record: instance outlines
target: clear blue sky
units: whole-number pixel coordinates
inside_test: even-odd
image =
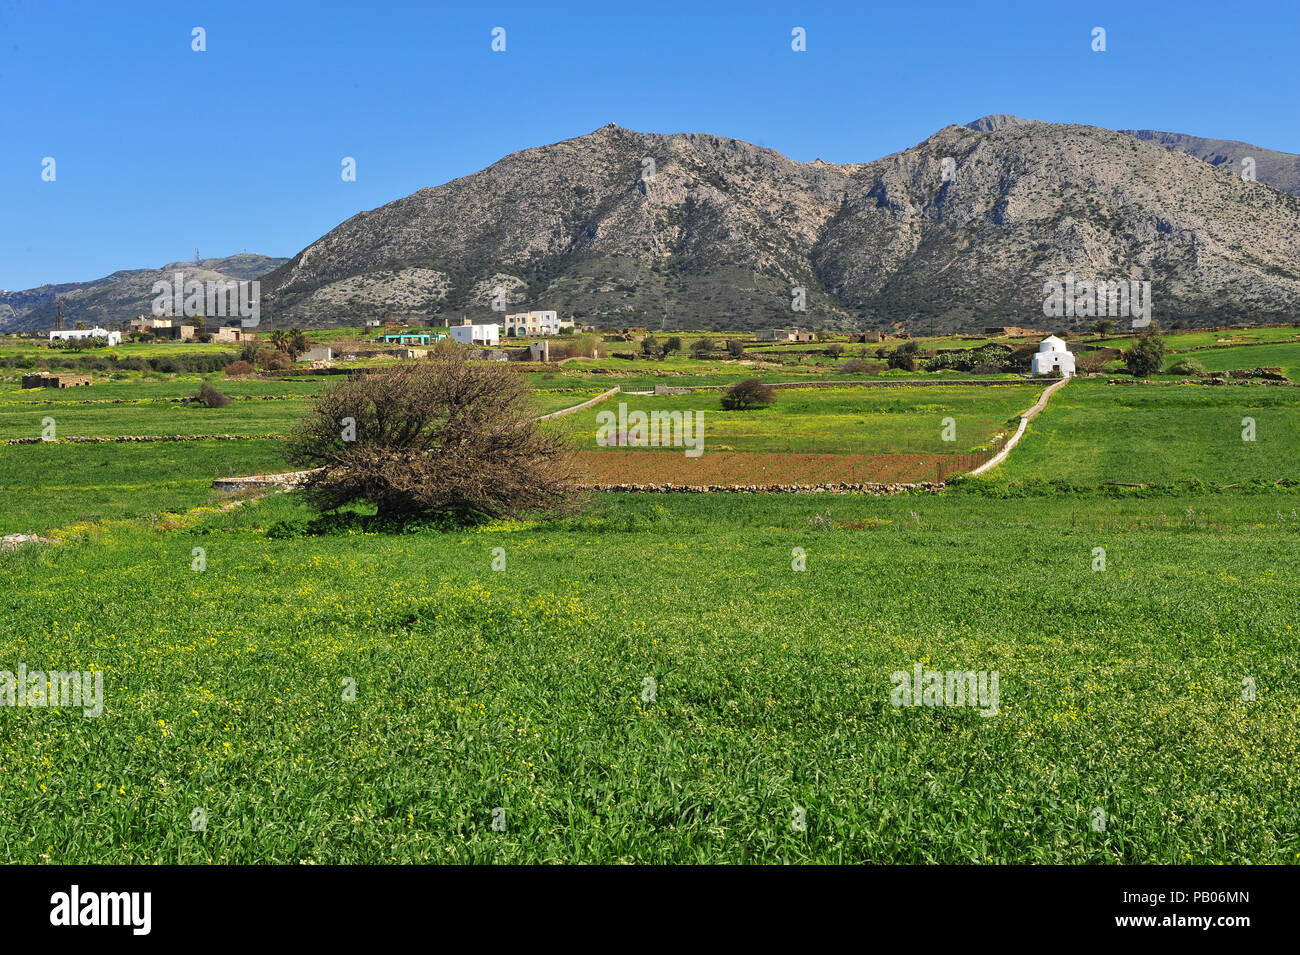
[[[355,213],[483,168],[510,152],[583,135],[609,122],[644,132],[704,131],[766,145],[798,160],[867,161],[916,144],[944,126],[995,112],[1116,128],[1153,128],[1250,142],[1300,154],[1300,2],[972,2],[860,0],[845,4],[664,2],[547,3],[293,3],[0,0],[0,289],[92,279],[123,268],[157,267],[170,261],[247,251],[289,256]],[[357,160],[357,182],[342,182],[339,163],[347,155]],[[1107,52],[1091,51],[1091,29],[1107,29]],[[791,51],[791,29],[806,28],[807,52]],[[191,29],[205,28],[207,52],[191,51]],[[491,30],[506,28],[506,52],[491,51]],[[41,162],[56,159],[56,182],[41,181]]]

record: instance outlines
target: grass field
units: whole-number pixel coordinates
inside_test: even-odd
[[[101,670],[105,711],[0,707],[0,850],[14,863],[754,862],[1051,863],[1300,863],[1300,682],[1296,678],[1300,584],[1289,570],[1300,551],[1300,389],[1261,386],[1119,385],[1084,378],[1059,390],[1002,467],[936,495],[591,495],[577,516],[466,527],[380,527],[358,512],[317,523],[297,494],[273,494],[224,511],[213,477],[286,470],[279,442],[327,379],[212,381],[239,401],[218,410],[177,404],[204,376],[140,374],[74,391],[0,389],[0,437],[39,436],[42,416],[55,417],[59,435],[236,433],[250,441],[0,445],[0,533],[39,532],[55,541],[0,554],[0,670]],[[770,409],[725,414],[716,391],[660,398],[625,394],[551,424],[616,473],[624,460],[684,463],[682,452],[596,447],[598,410],[704,410],[706,462],[741,479],[834,480],[832,461],[902,480],[929,460],[984,448],[1042,393],[1042,382],[1004,385],[781,390]],[[893,706],[894,673],[925,669],[999,673],[997,714],[966,706]],[[572,369],[526,372],[536,414],[576,405],[612,385],[684,384],[688,377]],[[738,366],[682,359],[712,385],[753,373]],[[1105,483],[1240,485],[1285,479],[1284,487],[1099,489]],[[1194,353],[1252,368],[1267,346]],[[943,418],[954,418],[957,441],[941,441]],[[1255,419],[1255,442],[1242,441],[1243,417]],[[193,809],[206,811],[207,831],[192,830]]]
[[[1260,367],[1281,367],[1284,375],[1293,379],[1300,378],[1300,342],[1291,344],[1263,344],[1246,347],[1222,349],[1205,349],[1192,352],[1172,354],[1166,360],[1165,369],[1183,359],[1190,358],[1200,363],[1207,372]]]
[[[269,439],[227,442],[202,441],[141,444],[55,444],[0,447],[0,534],[41,532],[82,521],[142,517],[168,511],[182,511],[220,499],[211,486],[214,478],[286,470],[279,444]]]
[[[726,451],[867,453],[900,452],[963,453],[986,447],[1008,422],[1033,404],[1044,387],[1041,383],[1019,383],[989,386],[936,385],[923,387],[780,389],[773,404],[766,408],[731,412],[721,409],[721,391],[699,391],[677,396],[618,395],[601,404],[562,420],[580,447],[594,449],[602,412],[617,412],[618,403],[626,404],[628,412],[703,411],[706,450]],[[952,442],[943,439],[946,418],[952,418],[956,431]]]
[[[1102,379],[1082,379],[1072,382],[1053,397],[1045,411],[1032,421],[1024,439],[992,477],[1016,480],[1067,480],[1077,484],[1094,485],[1109,482],[1154,483],[1199,480],[1216,485],[1300,477],[1300,389],[1257,385],[1109,385]],[[1255,441],[1243,441],[1246,417],[1255,421]]]
[[[0,755],[0,846],[11,862],[1108,862],[1294,862],[1300,854],[1300,703],[1294,673],[1297,582],[1288,572],[1300,533],[1293,494],[1254,497],[1016,502],[971,498],[605,498],[575,520],[401,534],[353,532],[296,536],[305,514],[293,497],[279,497],[180,529],[101,528],[74,544],[6,556],[0,656],[37,666],[103,669],[106,708],[98,719],[62,710],[10,709]],[[893,708],[890,674],[919,664],[1000,672],[998,715],[967,708]],[[1094,546],[1108,551],[1106,572],[1091,570]],[[192,832],[189,813],[206,810],[207,832]],[[206,548],[206,570],[191,570],[193,547]],[[1095,807],[1108,815],[1105,833],[1089,828]],[[1257,701],[1242,701],[1243,678],[1256,680]],[[505,548],[506,572],[491,571],[495,547]],[[806,550],[806,571],[792,571],[792,549]],[[491,828],[496,808],[504,808],[505,832]],[[802,808],[807,831],[790,826]]]

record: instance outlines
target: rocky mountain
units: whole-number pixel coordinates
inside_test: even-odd
[[[980,132],[993,132],[1009,126],[1039,124],[1039,120],[1024,118],[1009,114],[991,114],[967,123],[965,127]]]
[[[1188,154],[1213,165],[1224,167],[1240,176],[1243,169],[1242,159],[1249,157],[1255,159],[1255,172],[1257,180],[1294,195],[1300,195],[1300,155],[1284,153],[1237,141],[1206,138],[1151,130],[1121,130],[1126,134],[1161,146],[1167,149]]]
[[[466,315],[490,320],[494,295],[505,308],[555,308],[582,321],[676,327],[754,327],[795,324],[843,328],[881,327],[894,323],[925,330],[1043,324],[1043,283],[1054,278],[1150,281],[1156,319],[1194,323],[1300,319],[1300,198],[1138,137],[1093,127],[1043,123],[1002,116],[944,129],[914,148],[865,164],[797,163],[770,149],[705,134],[649,135],[611,125],[574,140],[516,153],[478,173],[417,193],[346,221],[264,279],[264,298],[276,323],[335,324],[381,313],[438,319]],[[805,312],[791,308],[798,287],[804,289]]]
[[[1215,166],[1227,167],[1239,175],[1243,172],[1242,159],[1249,157],[1255,160],[1257,180],[1294,195],[1300,195],[1300,155],[1279,152],[1239,141],[1207,138],[1152,130],[1118,130],[1123,133],[1174,151],[1185,153]],[[979,131],[996,131],[1007,126],[1036,124],[1042,121],[1006,114],[992,114],[966,124],[967,128]]]
[[[119,323],[149,312],[154,296],[152,289],[155,281],[172,281],[175,271],[184,272],[184,281],[256,280],[288,260],[261,255],[245,253],[226,257],[203,259],[196,265],[193,261],[171,263],[159,269],[123,270],[93,281],[43,285],[29,290],[0,292],[0,331],[19,331],[49,328],[58,309],[58,300],[63,302],[68,328],[79,322],[103,325]]]

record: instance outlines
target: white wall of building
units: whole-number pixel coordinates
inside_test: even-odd
[[[1068,349],[1064,341],[1054,336],[1050,336],[1040,343],[1039,350],[1031,359],[1031,370],[1033,375],[1046,375],[1057,369],[1066,377],[1076,376],[1075,356]]]
[[[84,339],[95,337],[107,338],[110,346],[121,345],[121,333],[117,331],[111,331],[98,327],[89,329],[62,330],[58,331],[52,329],[49,333],[49,340],[53,341],[57,339],[65,340]]]
[[[500,326],[496,324],[470,325],[451,326],[449,329],[452,340],[460,344],[494,346],[499,344]]]

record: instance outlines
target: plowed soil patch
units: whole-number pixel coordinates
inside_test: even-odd
[[[857,482],[893,483],[935,480],[976,467],[986,456],[909,453],[885,454],[780,453],[708,451],[698,458],[688,458],[680,451],[634,450],[580,451],[578,464],[586,483],[767,484]]]

